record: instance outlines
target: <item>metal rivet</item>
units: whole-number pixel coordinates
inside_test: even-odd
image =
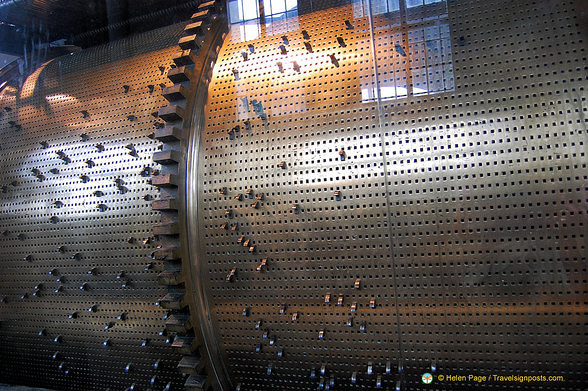
[[[267,259],[262,259],[261,264],[257,266],[256,270],[259,272],[263,272],[264,271],[267,264]]]
[[[339,63],[337,58],[336,58],[335,54],[330,54],[329,56],[331,60],[332,63],[337,67],[339,67]]]
[[[366,321],[362,321],[360,325],[360,330],[361,332],[365,332],[366,330]]]
[[[233,282],[237,272],[237,270],[238,269],[234,268],[226,275],[226,281]]]

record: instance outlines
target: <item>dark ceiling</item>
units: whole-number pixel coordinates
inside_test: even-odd
[[[149,30],[185,20],[189,18],[200,2],[196,0],[0,0],[0,52],[22,56],[27,51],[31,51],[35,45],[39,46],[57,40],[66,39],[65,44],[86,47],[103,43],[132,34]]]

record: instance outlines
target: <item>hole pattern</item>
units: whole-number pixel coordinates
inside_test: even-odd
[[[3,364],[0,382],[67,390],[127,389],[135,383],[135,389],[164,388],[170,381],[173,389],[183,389],[183,381],[176,368],[180,356],[171,349],[166,336],[157,334],[164,329],[166,311],[154,304],[167,293],[167,288],[158,286],[156,276],[166,268],[163,262],[151,259],[151,253],[160,244],[150,231],[162,219],[143,196],[160,197],[142,173],[145,167],[160,169],[151,159],[159,145],[149,137],[157,120],[153,115],[165,102],[160,89],[172,83],[166,78],[183,28],[181,24],[86,50],[71,56],[57,58],[30,76],[21,88],[6,87],[0,96],[0,135],[0,186],[7,185],[6,192],[0,192],[0,246],[0,298],[7,298],[0,306],[0,360]],[[59,352],[59,359],[51,359],[55,352]],[[130,371],[124,372],[128,363],[132,363]],[[21,126],[10,126],[10,120]],[[153,366],[159,360],[158,370]]]
[[[199,194],[200,258],[204,264],[211,318],[234,382],[246,390],[285,390],[320,389],[334,379],[336,389],[374,389],[379,375],[384,389],[395,389],[398,380],[409,390],[469,388],[469,382],[422,384],[421,375],[435,367],[438,374],[495,374],[564,375],[565,382],[547,384],[550,389],[572,390],[584,388],[586,336],[580,315],[585,312],[586,278],[585,245],[586,195],[586,52],[576,2],[560,2],[556,7],[543,2],[496,1],[402,2],[404,11],[382,10],[382,1],[371,12],[362,1],[313,12],[299,4],[300,16],[268,27],[250,20],[234,26],[220,53],[209,91],[206,122],[199,144]],[[505,385],[488,382],[476,387],[499,390]],[[538,385],[521,382],[516,389],[533,389]],[[254,207],[259,192],[264,198]]]

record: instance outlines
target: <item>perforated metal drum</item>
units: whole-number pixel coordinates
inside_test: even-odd
[[[234,1],[202,4],[190,22],[53,60],[30,76],[22,88],[8,87],[1,93],[0,252],[0,330],[2,382],[66,389],[104,389],[331,390],[586,389],[586,340],[586,7],[579,1],[555,2],[454,0],[320,1]]]

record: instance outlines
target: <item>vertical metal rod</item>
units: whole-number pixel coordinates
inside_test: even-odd
[[[383,120],[381,92],[378,71],[378,67],[377,54],[375,46],[375,41],[371,0],[367,0],[368,8],[368,17],[370,32],[370,50],[372,55],[375,84],[378,109],[378,118],[380,133],[380,141],[382,154],[384,175],[386,198],[386,203],[388,219],[388,226],[390,242],[390,251],[392,263],[395,309],[397,328],[398,350],[398,364],[404,366],[399,310],[397,273],[393,249],[393,226],[389,184],[388,167],[387,163],[384,132],[384,122]]]

